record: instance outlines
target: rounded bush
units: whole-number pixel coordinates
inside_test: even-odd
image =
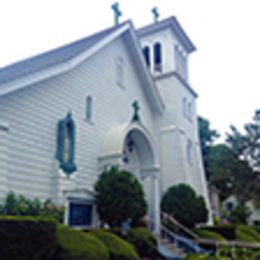
[[[102,241],[107,247],[109,254],[109,259],[112,260],[140,260],[139,256],[138,255],[133,246],[116,235],[104,230],[98,229],[94,229],[96,230],[92,230],[88,233],[92,234]]]
[[[138,253],[141,257],[151,257],[155,255],[157,251],[157,241],[154,235],[146,228],[145,228],[139,227],[141,228],[134,228],[132,229],[128,232],[126,237],[127,241],[134,245]]]
[[[102,260],[106,260],[110,259],[108,251],[105,245],[95,236],[91,234],[80,231],[74,230],[66,226],[60,225],[59,224],[57,232],[58,248],[56,255],[54,259],[57,260]]]
[[[99,178],[95,186],[97,210],[102,221],[109,224],[111,228],[112,227],[120,227],[125,220],[131,219],[133,225],[141,218],[146,214],[147,209],[147,205],[142,185],[134,175],[128,172],[122,171],[116,168],[112,168],[110,171],[102,173]]]
[[[162,198],[161,205],[162,210],[176,218],[181,223],[188,227],[193,227],[197,224],[206,222],[208,217],[208,211],[203,197],[196,194],[193,188],[186,184],[180,184],[171,187],[166,191]]]

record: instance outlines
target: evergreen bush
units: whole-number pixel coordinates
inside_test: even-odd
[[[156,255],[157,251],[157,241],[155,236],[147,228],[143,228],[141,227],[139,228],[134,228],[130,230],[129,231],[126,236],[127,241],[133,245],[134,245],[138,253],[141,257],[152,257]]]
[[[108,251],[104,243],[100,241],[97,237],[91,234],[69,228],[68,226],[58,225],[57,236],[58,247],[55,256],[53,260],[106,260],[110,259]]]
[[[6,260],[12,260],[16,259],[23,260],[40,260],[44,259],[47,260],[52,259],[56,246],[56,226],[55,222],[40,220],[30,217],[6,216],[0,218],[0,258]]]
[[[112,227],[120,227],[125,220],[131,219],[133,225],[146,214],[147,209],[147,205],[144,196],[144,192],[142,186],[134,175],[128,172],[120,171],[116,168],[112,168],[110,171],[102,173],[99,178],[95,186],[96,193],[96,197],[97,209],[100,217],[103,222],[108,223]]]
[[[251,214],[250,210],[247,206],[241,205],[237,205],[231,212],[229,216],[229,219],[232,223],[237,224],[247,224],[247,220],[248,218]]]
[[[193,227],[197,224],[206,222],[208,218],[208,211],[204,200],[202,196],[197,196],[195,192],[189,185],[184,184],[180,184],[175,186],[170,187],[162,197],[161,205],[162,211],[163,211],[171,215],[184,225],[188,227]]]
[[[133,246],[126,241],[117,236],[116,235],[104,230],[98,229],[94,229],[96,230],[91,230],[90,233],[94,235],[99,239],[106,245],[109,252],[109,259],[112,260],[140,260],[140,258],[135,250]]]

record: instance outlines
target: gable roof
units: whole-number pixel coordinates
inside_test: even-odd
[[[101,32],[79,40],[63,46],[52,50],[29,58],[16,63],[10,65],[1,69],[0,72],[0,85],[14,80],[27,75],[56,65],[62,62],[65,62],[89,48],[106,36],[122,26],[121,25],[111,28],[110,28]]]
[[[188,53],[190,53],[196,50],[196,48],[181,26],[176,17],[170,17],[168,18],[163,20],[149,25],[139,29],[137,32],[138,37],[139,36],[143,36],[152,32],[154,32],[165,29],[166,28],[171,28],[174,34],[177,38],[182,44]]]
[[[153,103],[157,111],[162,112],[164,105],[157,89],[151,75],[146,67],[139,42],[132,24],[129,20],[123,23],[83,39],[74,42],[64,46],[22,61],[10,65],[0,70],[0,96],[7,94],[22,88],[63,73],[70,70],[91,56],[112,41],[126,32],[128,32],[129,36],[128,40],[132,42],[129,46],[132,50],[133,56],[138,66],[138,71],[140,71],[141,79],[147,84],[144,84],[144,89],[147,94],[147,87],[149,91],[148,99]]]

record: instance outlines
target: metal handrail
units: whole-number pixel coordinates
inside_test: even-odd
[[[196,240],[184,237],[177,234],[173,232],[164,226],[162,225],[160,225],[160,234],[159,232],[160,238],[167,238],[167,240],[171,240],[170,242],[173,244],[178,245],[176,246],[180,247],[179,244],[182,243],[185,245],[186,251],[188,247],[191,251],[192,250],[197,253],[204,251],[198,244]],[[153,225],[151,226],[154,226],[154,221],[147,216],[146,217],[147,222]]]
[[[165,218],[172,222],[172,223],[176,225],[184,231],[194,239],[196,240],[200,238],[199,236],[189,229],[183,225],[174,218],[168,214],[164,212],[161,213],[162,218]]]
[[[186,227],[181,224],[174,218],[173,217],[166,213],[162,212],[162,216],[165,217],[184,231],[191,236],[192,236],[196,243],[207,245],[212,245],[218,248],[218,247],[223,245],[233,247],[243,247],[255,249],[260,249],[260,243],[255,243],[242,241],[234,240],[223,241],[219,240],[206,238],[202,238],[197,235]]]

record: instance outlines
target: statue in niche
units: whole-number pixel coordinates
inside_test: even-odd
[[[71,113],[68,113],[66,117],[58,122],[57,133],[57,145],[56,158],[59,162],[60,163],[60,167],[65,173],[69,175],[76,171],[77,167],[75,163],[75,124]]]

